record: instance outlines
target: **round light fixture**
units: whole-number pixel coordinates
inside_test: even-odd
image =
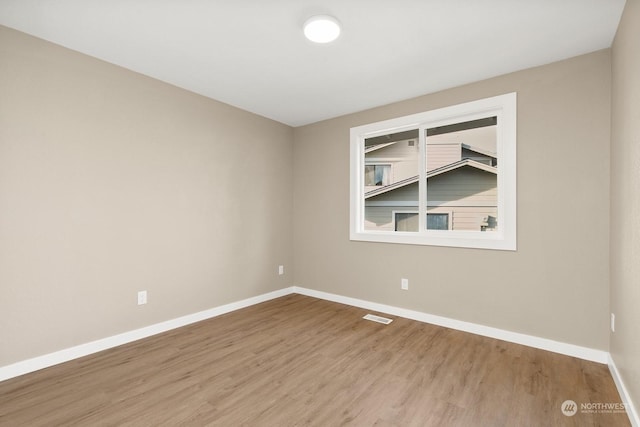
[[[310,18],[305,22],[303,27],[305,36],[310,40],[316,43],[328,43],[335,40],[339,35],[341,30],[338,21],[333,17],[325,15],[318,15]]]

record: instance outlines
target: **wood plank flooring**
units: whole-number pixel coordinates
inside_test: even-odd
[[[578,413],[570,418],[562,414],[559,406],[569,398],[578,404],[621,402],[607,366],[531,348],[396,317],[389,326],[361,319],[369,311],[299,295],[290,295],[0,383],[0,426],[14,426],[335,426],[630,426],[625,413]]]

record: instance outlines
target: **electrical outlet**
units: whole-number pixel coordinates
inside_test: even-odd
[[[279,275],[283,275],[284,273],[284,267],[283,265],[279,265],[278,269],[278,273]]]
[[[615,314],[613,313],[611,313],[611,331],[614,332],[615,332]]]
[[[408,290],[409,284],[409,283],[408,279],[402,278],[401,281],[401,289],[404,290]]]
[[[137,295],[137,301],[138,305],[142,305],[147,304],[147,292],[146,290],[144,291],[139,291]]]

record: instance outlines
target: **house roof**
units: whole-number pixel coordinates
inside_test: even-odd
[[[427,179],[462,167],[467,166],[473,167],[490,173],[497,174],[497,168],[471,159],[462,159],[462,160],[442,166],[427,172]]]
[[[391,145],[395,144],[400,141],[393,141],[395,142],[384,143],[373,145],[365,147],[365,154],[370,152],[375,151],[379,149],[384,148]]]
[[[468,144],[462,143],[462,147],[465,149],[472,151],[497,159],[497,154],[494,152],[474,146]]]
[[[451,144],[460,144],[462,148],[490,157],[497,159],[497,154],[494,152],[464,143],[456,143],[451,142],[447,143],[441,143],[442,145]],[[395,144],[399,142],[405,142],[408,140],[404,140],[400,141],[394,141],[386,143],[382,143],[369,146],[365,147],[365,154],[387,147]]]
[[[427,172],[426,179],[445,174],[452,171],[457,170],[463,167],[470,167],[490,173],[497,174],[497,168],[495,167],[484,164],[471,159],[462,159],[462,160],[437,168]],[[365,199],[383,194],[414,183],[418,182],[419,176],[418,175],[375,189],[365,193]]]

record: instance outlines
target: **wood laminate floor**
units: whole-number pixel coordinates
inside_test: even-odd
[[[361,319],[366,310],[298,295],[290,295],[0,383],[0,426],[290,426],[299,425],[332,426],[630,426],[625,413],[578,413],[570,418],[562,414],[560,406],[568,398],[578,404],[621,402],[606,366],[566,356],[397,317],[388,326]]]

